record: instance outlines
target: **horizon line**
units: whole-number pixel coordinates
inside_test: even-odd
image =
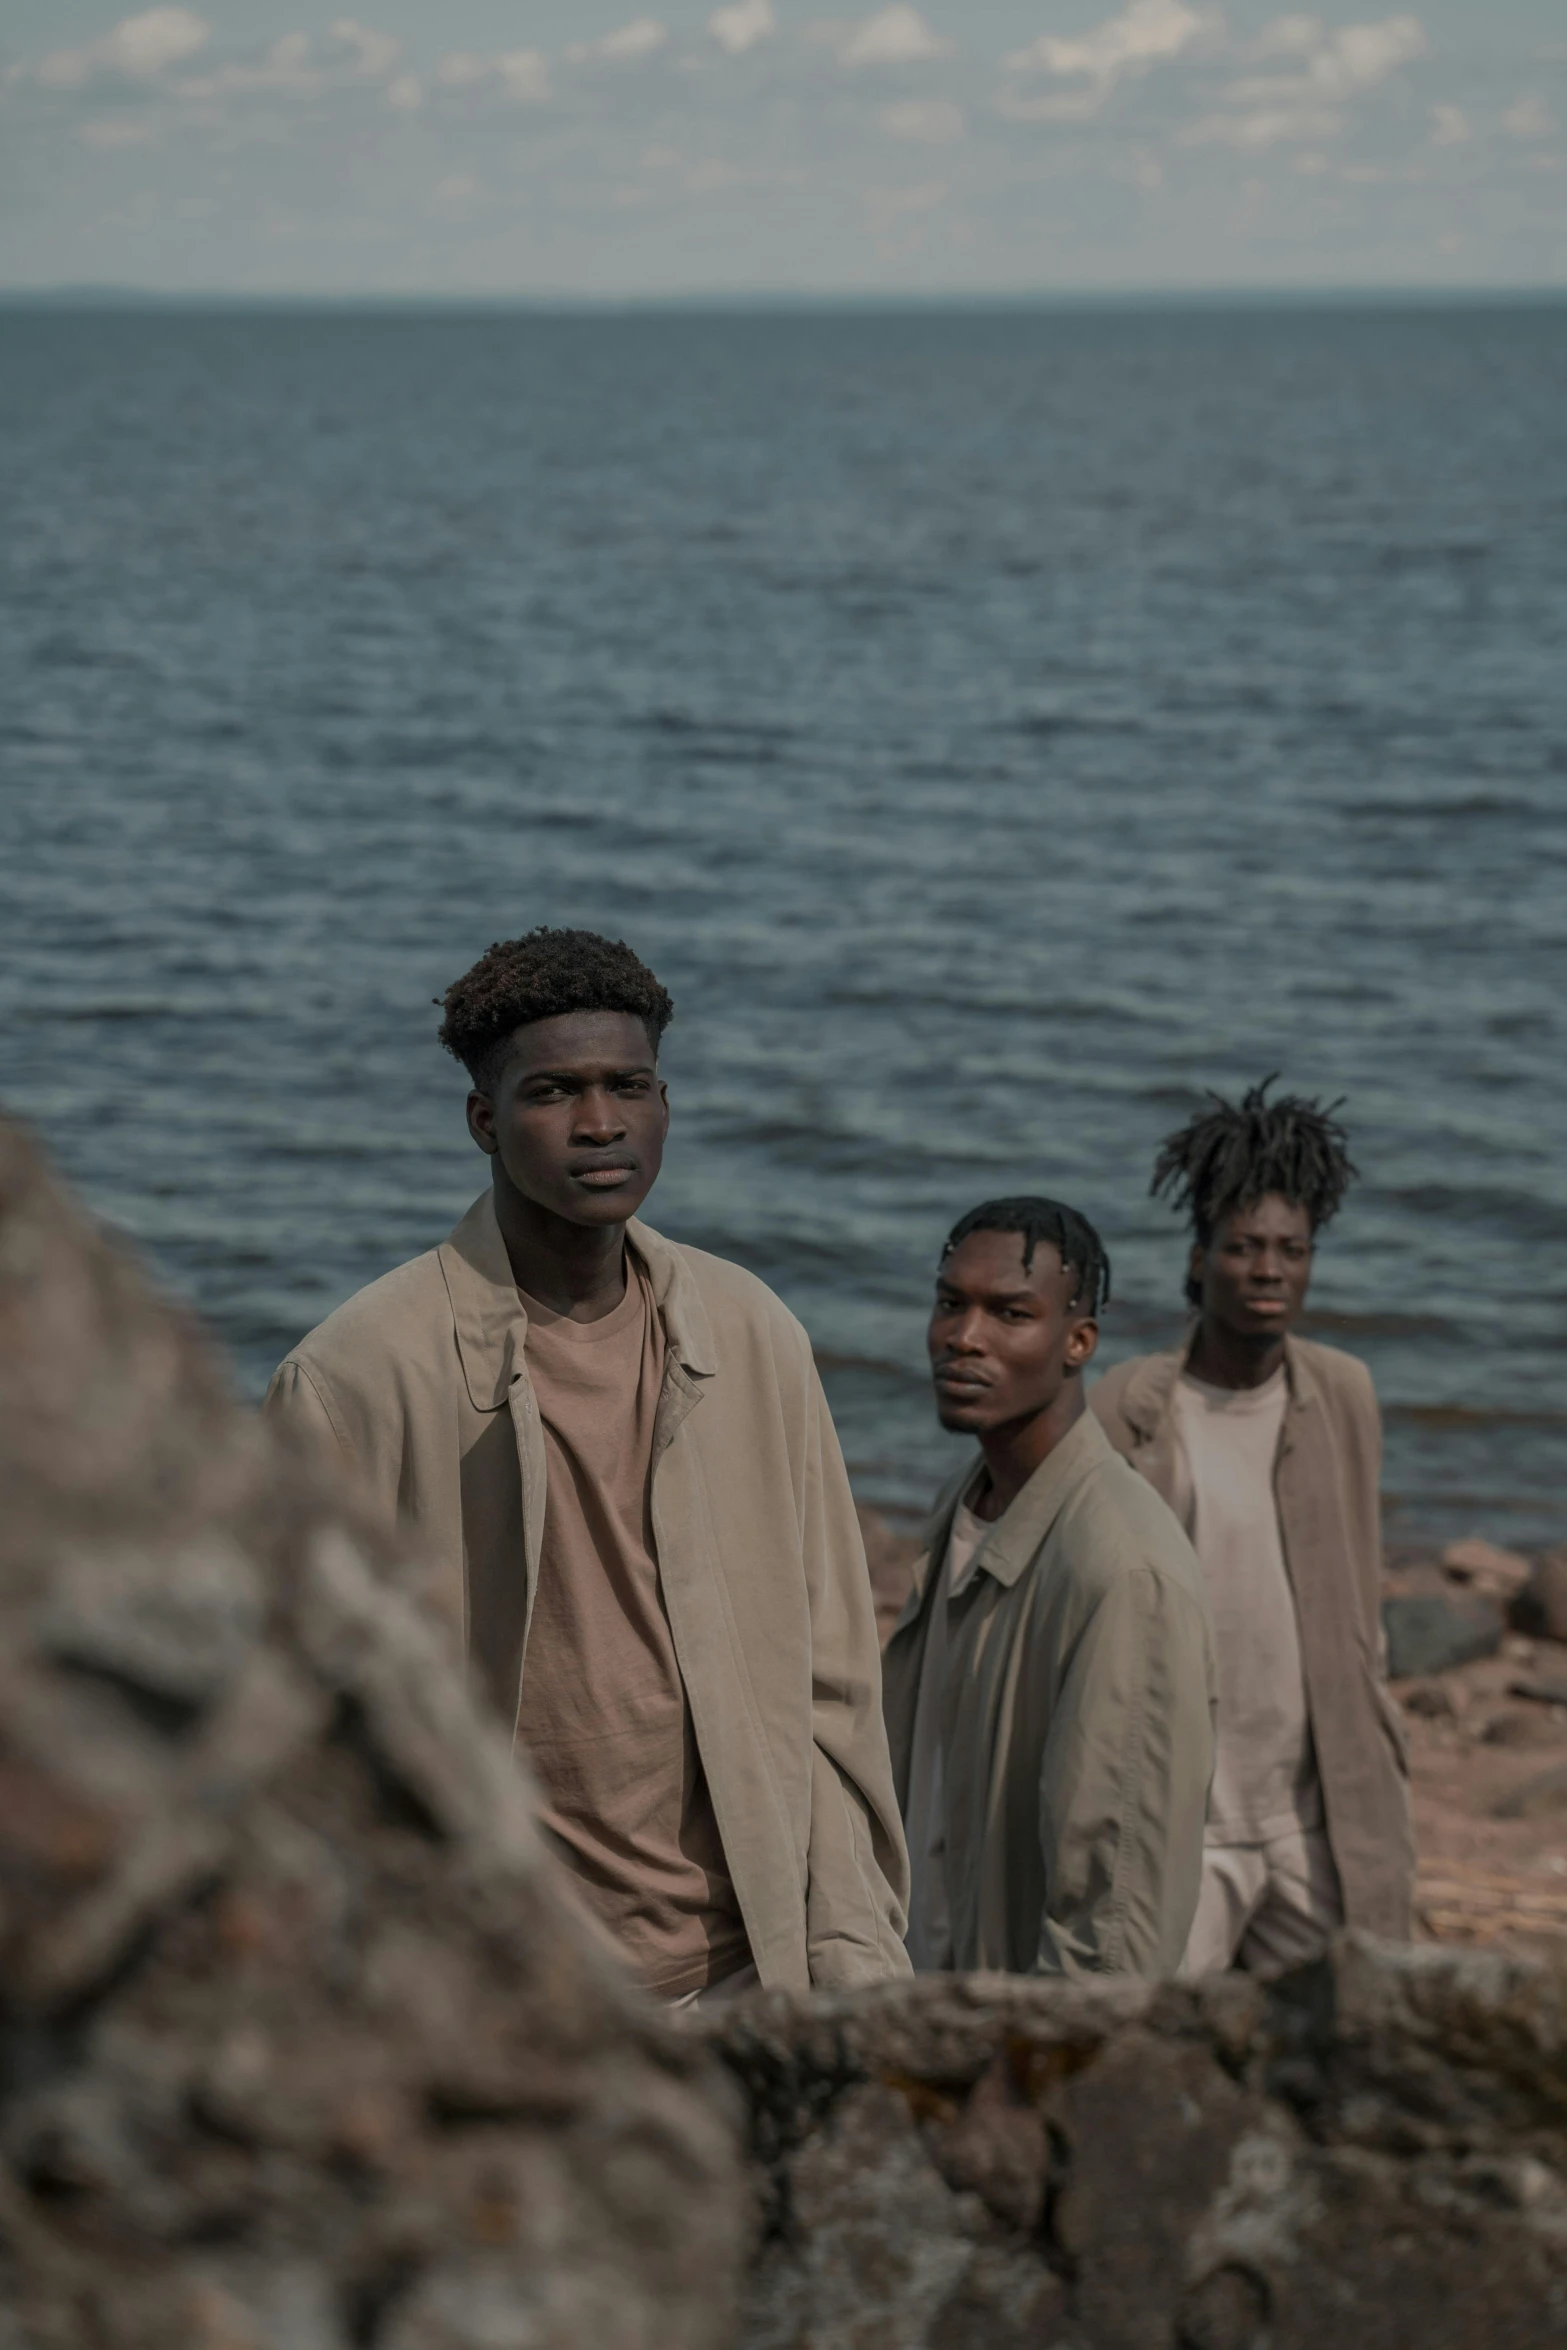
[[[505,311],[593,313],[634,311],[975,310],[1137,306],[1471,305],[1567,303],[1567,280],[1494,285],[1390,281],[1384,284],[1318,283],[1208,282],[1168,285],[961,289],[721,289],[647,292],[509,291],[236,289],[219,287],[178,289],[91,282],[0,286],[0,308],[108,308]]]

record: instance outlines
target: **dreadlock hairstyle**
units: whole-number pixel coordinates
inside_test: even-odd
[[[655,1052],[674,1011],[671,996],[623,941],[612,941],[588,930],[540,927],[522,937],[496,943],[438,999],[445,1011],[438,1040],[468,1071],[476,1089],[491,1092],[504,1071],[510,1038],[517,1028],[542,1019],[579,1011],[618,1011],[641,1019]]]
[[[967,1237],[982,1230],[1016,1233],[1023,1237],[1023,1269],[1030,1270],[1037,1246],[1043,1241],[1056,1249],[1065,1268],[1076,1276],[1072,1302],[1094,1316],[1110,1301],[1111,1261],[1097,1233],[1087,1219],[1070,1207],[1045,1197],[1024,1195],[991,1200],[972,1209],[953,1227],[941,1251],[942,1264]]]
[[[1274,1192],[1306,1210],[1313,1235],[1334,1217],[1357,1170],[1348,1156],[1346,1132],[1334,1115],[1343,1099],[1326,1104],[1289,1094],[1267,1099],[1276,1075],[1247,1090],[1238,1107],[1210,1091],[1208,1107],[1163,1140],[1149,1190],[1188,1213],[1196,1240],[1205,1249],[1226,1217]],[[1191,1303],[1200,1303],[1200,1287],[1189,1278],[1186,1292]]]

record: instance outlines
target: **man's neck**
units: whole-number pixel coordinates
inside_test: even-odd
[[[1241,1336],[1203,1317],[1184,1366],[1192,1376],[1212,1386],[1235,1390],[1259,1388],[1274,1376],[1285,1360],[1285,1334],[1269,1334],[1257,1340]]]
[[[976,1498],[974,1512],[983,1522],[992,1523],[999,1519],[1051,1452],[1062,1442],[1087,1408],[1081,1379],[1073,1378],[1051,1405],[1024,1421],[1015,1422],[981,1436],[980,1442],[988,1475],[988,1485]]]
[[[625,1225],[579,1226],[538,1207],[507,1182],[497,1181],[494,1187],[495,1210],[514,1280],[521,1291],[564,1318],[586,1323],[605,1318],[622,1302],[626,1288]]]

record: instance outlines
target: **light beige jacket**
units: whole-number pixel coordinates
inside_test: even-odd
[[[655,1428],[651,1504],[664,1602],[729,1868],[762,1983],[790,1989],[864,1984],[909,1972],[902,1941],[907,1869],[880,1707],[878,1640],[865,1557],[840,1451],[804,1329],[749,1272],[631,1222],[627,1234],[646,1266],[667,1335],[667,1373]],[[395,1270],[349,1299],[291,1353],[272,1380],[266,1410],[349,1461],[421,1561],[503,1713],[515,1722],[543,1538],[547,1456],[525,1355],[527,1323],[488,1192],[439,1248]]]
[[[1309,1713],[1328,1833],[1349,1926],[1404,1940],[1411,1932],[1415,1854],[1401,1723],[1386,1686],[1380,1613],[1382,1552],[1380,1507],[1381,1421],[1372,1379],[1362,1362],[1341,1350],[1291,1336],[1283,1346],[1289,1397],[1273,1474],[1280,1535],[1295,1601]],[[1190,1528],[1195,1500],[1175,1424],[1176,1390],[1196,1326],[1180,1350],[1131,1359],[1109,1372],[1090,1391],[1090,1404],[1115,1446]]]
[[[1171,1512],[1113,1452],[1096,1420],[1086,1411],[1015,1499],[982,1549],[972,1581],[950,1609],[943,1730],[946,1868],[955,1968],[1070,1974],[1173,1975],[1183,1955],[1200,1885],[1205,1810],[1213,1760],[1213,1666],[1198,1562]],[[921,1664],[957,1501],[975,1472],[971,1459],[939,1499],[912,1594],[884,1654],[884,1697],[899,1801],[907,1805]]]

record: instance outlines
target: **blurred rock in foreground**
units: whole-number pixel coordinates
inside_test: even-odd
[[[744,2208],[727,2085],[701,2049],[626,1989],[566,1908],[503,1734],[474,1711],[456,1664],[389,1580],[376,1540],[252,1417],[236,1411],[205,1343],[67,1203],[18,1129],[0,1123],[0,2269],[0,2343],[65,2350],[707,2350],[729,2341]]]
[[[1349,1939],[1325,1963],[1270,1986],[1236,1976],[1189,1988],[1051,1985],[992,1976],[922,1982],[798,2007],[774,1994],[715,2017],[704,2027],[749,2099],[768,2230],[752,2272],[740,2334],[743,2350],[1406,2350],[1535,2350],[1567,2340],[1567,1974],[1497,1954],[1393,1949]]]

